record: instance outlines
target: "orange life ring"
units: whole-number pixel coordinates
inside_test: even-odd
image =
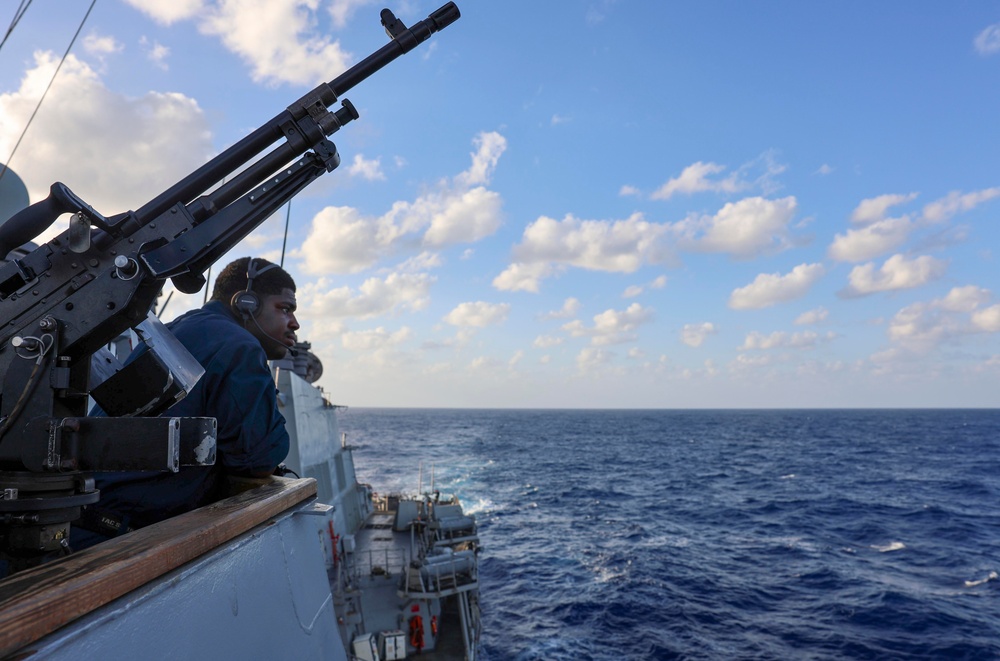
[[[419,653],[424,646],[422,619],[420,615],[415,615],[410,621],[409,625],[410,631],[410,643]]]

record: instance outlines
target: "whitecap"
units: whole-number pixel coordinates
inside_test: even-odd
[[[901,550],[906,548],[906,545],[904,543],[897,541],[893,541],[889,543],[884,545],[873,545],[871,548],[883,553],[896,551]]]
[[[973,587],[987,583],[996,580],[1000,577],[996,571],[991,571],[987,577],[979,580],[969,581],[968,580],[964,582],[966,587]]]

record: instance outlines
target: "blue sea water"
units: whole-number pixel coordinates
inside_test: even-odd
[[[483,627],[481,657],[488,661],[662,659],[1000,659],[1000,410],[599,411],[350,409],[340,415],[342,428],[360,449],[355,455],[359,478],[380,488],[416,491],[421,465],[424,486],[457,494],[479,519],[482,545],[480,574]]]

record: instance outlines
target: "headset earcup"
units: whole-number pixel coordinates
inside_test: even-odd
[[[232,299],[231,303],[232,307],[245,317],[252,317],[256,315],[260,307],[260,301],[257,295],[251,291],[245,290],[235,294]]]

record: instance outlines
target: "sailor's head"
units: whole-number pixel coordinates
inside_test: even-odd
[[[236,260],[225,267],[216,279],[211,300],[228,304],[235,315],[242,320],[247,330],[259,340],[269,359],[281,359],[296,342],[295,332],[300,327],[294,315],[296,309],[295,284],[293,279],[284,269],[264,259],[244,257]]]

